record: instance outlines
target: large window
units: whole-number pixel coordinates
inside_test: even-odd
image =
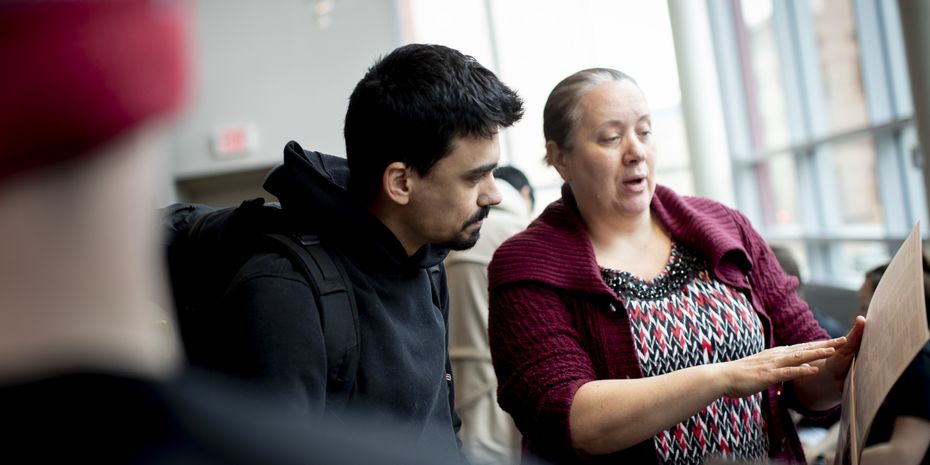
[[[542,110],[549,92],[563,78],[581,69],[593,67],[612,67],[633,75],[643,89],[652,108],[654,129],[658,143],[657,181],[688,195],[694,191],[680,102],[680,92],[669,18],[666,1],[609,0],[401,0],[399,4],[404,41],[438,43],[450,46],[474,56],[483,64],[496,72],[505,83],[517,89],[525,101],[526,112],[523,120],[505,134],[503,141],[503,162],[515,165],[526,173],[537,188],[537,208],[541,209],[559,196],[560,180],[555,170],[544,165],[545,143],[542,132]]]
[[[895,0],[707,0],[715,41],[740,210],[746,212],[770,242],[783,244],[797,254],[808,280],[851,286],[858,285],[865,270],[887,261],[916,221],[927,224],[920,170],[913,157],[916,145],[898,13]]]

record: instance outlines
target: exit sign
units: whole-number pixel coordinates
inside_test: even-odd
[[[245,123],[243,124],[237,124],[223,125],[215,128],[212,133],[210,144],[214,157],[221,159],[236,158],[247,156],[256,152],[259,145],[258,136],[258,132],[254,125]]]

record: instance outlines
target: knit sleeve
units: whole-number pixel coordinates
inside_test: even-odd
[[[578,330],[574,326],[572,317],[559,295],[553,290],[537,285],[520,283],[493,289],[490,294],[489,333],[492,356],[499,383],[498,393],[500,406],[514,417],[516,425],[535,451],[546,450],[560,454],[574,454],[570,434],[569,413],[575,393],[583,384],[596,379],[590,356],[582,347]]]

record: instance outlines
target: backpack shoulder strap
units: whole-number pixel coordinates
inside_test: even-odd
[[[460,447],[462,443],[458,439],[458,433],[461,427],[461,420],[456,411],[454,398],[455,396],[451,359],[448,353],[448,307],[443,306],[442,285],[443,270],[441,263],[431,267],[426,270],[431,283],[433,304],[439,309],[446,327],[446,337],[445,344],[447,352],[445,362],[445,378],[449,392],[448,401],[454,428]]]
[[[432,299],[435,306],[443,311],[443,316],[447,317],[442,305],[441,286],[441,276],[442,272],[440,263],[427,269],[427,273],[430,280],[432,293]]]
[[[360,355],[359,329],[358,314],[353,294],[343,267],[330,256],[321,243],[318,236],[311,234],[300,235],[264,234],[267,238],[281,247],[307,281],[315,295],[327,354],[327,410],[337,412],[345,408],[354,388]]]

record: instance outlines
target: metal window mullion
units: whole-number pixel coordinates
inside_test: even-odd
[[[805,104],[808,98],[805,87],[800,81],[803,77],[803,73],[800,67],[801,56],[797,53],[793,13],[789,2],[772,1],[773,14],[772,18],[783,86],[785,94],[790,140],[793,145],[809,139],[813,136],[807,131],[810,126],[808,111]]]
[[[800,84],[806,133],[809,140],[823,137],[828,134],[821,74],[819,64],[819,54],[809,2],[801,0],[792,0],[784,3],[790,19],[792,46],[797,59],[797,80]],[[836,231],[841,227],[840,212],[841,206],[829,149],[822,145],[815,145],[811,151],[798,153],[798,158],[804,167],[806,178],[811,189],[812,201],[806,204],[813,209],[818,221],[813,224],[819,227],[812,235],[825,235]],[[820,279],[831,279],[839,265],[839,252],[835,243],[826,245],[815,245],[812,250],[816,265],[814,277]]]
[[[887,121],[894,117],[893,104],[891,97],[891,86],[885,56],[879,5],[876,0],[852,0],[853,14],[855,21],[856,38],[858,42],[860,72],[870,121],[874,123]]]
[[[879,15],[889,83],[890,97],[895,117],[902,119],[906,118],[911,120],[911,126],[895,132],[894,137],[895,157],[900,170],[899,177],[904,197],[908,202],[905,221],[908,228],[918,221],[922,222],[926,231],[928,215],[924,181],[920,166],[914,163],[914,152],[917,148],[916,134],[913,124],[913,107],[902,28],[897,0],[876,0]]]
[[[885,26],[882,22],[882,8],[879,0],[852,0],[859,54],[859,68],[868,111],[869,120],[873,125],[891,120],[895,117],[895,106],[887,53],[887,46],[883,32]],[[896,234],[907,230],[908,216],[910,209],[904,185],[901,179],[903,171],[894,132],[887,133],[874,133],[871,138],[874,149],[875,179],[882,211],[882,221],[888,234]]]
[[[485,19],[487,23],[492,64],[495,73],[500,77],[504,77],[504,69],[501,59],[498,29],[499,24],[496,20],[492,4],[492,0],[485,0],[483,7],[485,14]],[[516,158],[513,142],[513,137],[510,131],[501,131],[500,139],[501,153],[500,165],[514,165]]]
[[[925,236],[930,224],[930,218],[928,214],[923,176],[920,165],[916,165],[915,162],[922,163],[926,162],[919,152],[915,126],[911,125],[895,134],[896,154],[901,171],[900,178],[905,186],[905,195],[910,203],[906,222],[907,221],[908,228],[920,220]]]
[[[909,229],[910,219],[913,209],[912,203],[907,194],[908,186],[904,179],[906,175],[906,168],[900,155],[900,147],[895,134],[886,134],[874,137],[872,141],[875,151],[875,162],[876,180],[882,211],[883,222],[887,235],[906,234]]]
[[[822,84],[823,80],[820,70],[820,59],[809,2],[800,0],[791,0],[790,4],[795,34],[795,50],[799,57],[799,81],[802,83],[806,106],[806,121],[809,126],[809,135],[812,139],[826,136],[829,132],[827,122]],[[812,165],[812,175],[817,184],[818,214],[821,219],[821,233],[829,233],[841,227],[840,213],[841,207],[836,180],[829,148],[823,145],[818,145],[811,151]]]
[[[882,5],[881,0],[854,0],[853,4],[859,50],[859,65],[870,121],[874,124],[890,120],[896,117],[895,93],[889,53],[889,43],[885,29],[889,26],[884,20],[886,5]],[[875,172],[879,198],[884,216],[883,221],[888,230],[892,234],[910,230],[908,217],[913,215],[907,192],[907,184],[904,180],[905,168],[899,155],[898,135],[894,132],[873,134],[872,143],[875,150]]]
[[[736,195],[737,207],[759,228],[764,230],[758,188],[753,183],[755,177],[753,172],[740,163],[738,154],[748,153],[752,150],[751,131],[746,117],[747,99],[741,73],[741,66],[735,28],[740,11],[734,11],[734,2],[730,0],[706,0],[714,47],[721,97],[732,166],[733,183]]]
[[[796,74],[795,80],[799,86],[798,94],[802,100],[799,104],[803,109],[803,122],[805,126],[805,134],[809,140],[822,137],[828,133],[827,122],[819,63],[819,54],[809,2],[805,0],[792,0],[784,2],[772,2],[780,7],[775,9],[776,14],[780,12],[784,15],[788,29],[784,31],[787,41],[786,45],[791,48],[795,65],[794,70]]]
[[[895,114],[892,88],[889,73],[883,29],[881,7],[878,0],[852,0],[859,54],[859,68],[868,111],[869,121],[873,124],[893,119]],[[909,207],[904,184],[900,178],[902,171],[900,164],[900,157],[896,156],[897,145],[893,134],[874,134],[871,140],[874,150],[875,178],[880,203],[882,207],[882,221],[888,233],[896,233],[906,228]]]
[[[819,200],[818,205],[818,213],[820,217],[820,234],[831,234],[842,228],[841,213],[841,200],[838,194],[838,189],[832,161],[831,149],[827,146],[819,145],[810,153],[810,169],[812,178],[815,182],[816,190],[815,199]]]
[[[819,145],[837,145],[870,136],[876,136],[884,134],[891,134],[913,124],[913,118],[896,119],[881,123],[834,133],[795,144],[758,151],[752,153],[739,155],[740,160],[746,162],[757,162],[785,152],[811,150]]]
[[[756,173],[755,165],[748,165],[738,164],[733,166],[734,184],[737,195],[737,202],[740,211],[746,215],[764,237],[767,232],[767,226],[763,219],[762,202],[759,190],[759,180]]]
[[[812,116],[807,105],[809,88],[804,83],[803,57],[798,43],[796,19],[793,6],[790,2],[773,2],[773,22],[775,29],[776,41],[782,72],[782,80],[785,93],[787,114],[792,145],[797,145],[811,139],[814,135],[810,130]],[[817,171],[811,159],[810,150],[790,150],[794,160],[798,191],[796,208],[798,212],[804,237],[820,234],[825,226],[823,213],[824,207],[816,175]],[[811,246],[805,239],[811,279],[817,280],[829,273],[830,265],[819,247]]]
[[[876,0],[879,15],[887,67],[890,75],[889,81],[893,96],[892,95],[893,110],[897,118],[910,118],[913,114],[913,106],[909,78],[907,71],[908,67],[897,0]]]
[[[734,13],[732,9],[733,2],[726,0],[707,0],[707,5],[713,40],[714,45],[720,91],[723,102],[725,123],[728,129],[727,134],[729,147],[732,154],[749,153],[752,149],[749,124],[745,117],[747,97],[744,92],[741,75],[738,50],[736,44],[735,24]]]
[[[822,242],[804,239],[804,243],[808,258],[808,264],[810,271],[810,277],[809,281],[821,283],[828,282],[834,274],[829,252],[830,244]]]
[[[822,215],[817,211],[818,198],[822,196],[815,174],[817,170],[815,165],[812,150],[795,154],[796,170],[798,181],[798,200],[800,204],[800,218],[807,236],[817,235],[825,231],[827,226]]]

